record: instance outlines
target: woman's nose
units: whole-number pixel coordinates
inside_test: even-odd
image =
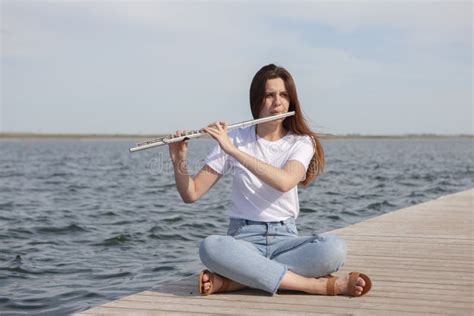
[[[281,96],[277,95],[274,100],[274,104],[277,106],[281,104]]]

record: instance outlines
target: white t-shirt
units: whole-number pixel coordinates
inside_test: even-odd
[[[264,222],[285,220],[291,217],[297,218],[299,211],[299,203],[297,186],[286,192],[279,191],[262,181],[236,160],[224,152],[218,143],[207,157],[205,161],[207,165],[220,174],[231,173],[233,177],[232,193],[231,198],[232,205],[229,214],[230,218],[240,218]],[[310,136],[304,135],[298,135],[288,132],[286,136],[274,142],[256,136],[255,125],[250,127],[232,130],[228,134],[234,145],[240,150],[278,168],[282,168],[290,160],[301,161],[306,171],[314,154],[314,146]]]

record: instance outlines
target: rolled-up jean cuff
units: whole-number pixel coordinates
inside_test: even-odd
[[[282,280],[285,275],[286,274],[288,270],[287,266],[283,266],[283,272],[278,280],[278,281],[275,287],[271,293],[272,296],[275,295],[279,288]]]

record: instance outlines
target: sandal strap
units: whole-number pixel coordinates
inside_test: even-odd
[[[214,289],[215,279],[214,273],[213,273],[209,271],[207,271],[207,276],[208,274],[209,278],[210,287],[207,293],[208,295],[214,293]]]
[[[335,296],[336,294],[336,281],[337,277],[331,276],[330,276],[327,281],[326,288],[326,295],[331,296]]]
[[[349,274],[348,291],[349,296],[356,296],[356,289],[355,289],[360,273],[356,272],[352,272]]]
[[[230,279],[229,279],[225,277],[221,276],[222,280],[223,280],[223,284],[222,285],[218,290],[218,292],[227,292],[230,287],[231,283]]]

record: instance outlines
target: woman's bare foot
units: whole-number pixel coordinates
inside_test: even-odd
[[[205,272],[202,276],[202,291],[205,296],[211,289],[211,279],[210,274],[212,273],[214,277],[213,278],[212,293],[209,294],[221,292],[228,292],[237,290],[245,288],[246,286],[236,282],[230,279],[223,277],[216,273],[209,272]],[[227,283],[225,287],[223,283]]]

